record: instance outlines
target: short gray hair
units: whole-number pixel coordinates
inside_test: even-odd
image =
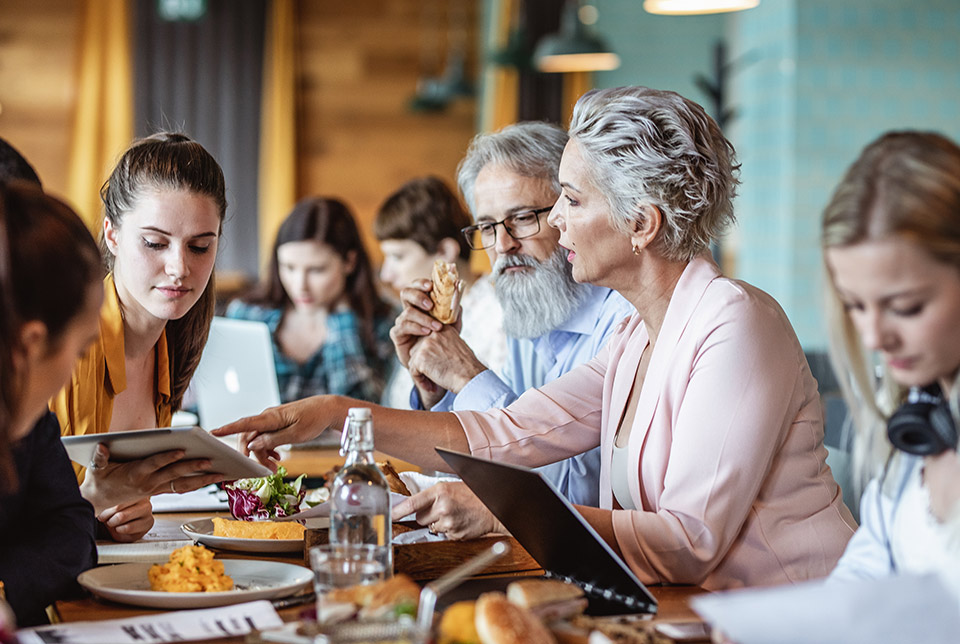
[[[494,133],[483,133],[476,135],[469,145],[466,155],[459,165],[457,179],[459,188],[470,211],[475,215],[474,185],[478,175],[485,166],[491,163],[499,164],[522,176],[541,178],[550,182],[556,194],[560,193],[558,173],[561,156],[568,139],[567,133],[560,127],[542,122],[522,122],[507,126]]]
[[[576,103],[571,121],[570,137],[578,143],[596,185],[610,200],[612,224],[627,235],[633,231],[643,205],[655,205],[664,216],[658,242],[663,255],[672,260],[689,260],[706,250],[735,219],[732,204],[739,180],[734,148],[724,136],[716,122],[698,104],[673,92],[639,87],[623,87],[586,92]]]

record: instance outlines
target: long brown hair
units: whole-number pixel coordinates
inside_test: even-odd
[[[45,325],[51,346],[55,346],[68,326],[83,308],[91,286],[103,278],[99,252],[93,238],[78,216],[65,204],[45,194],[38,188],[24,182],[13,182],[7,185],[0,182],[0,491],[10,491],[16,488],[15,466],[11,458],[11,423],[20,412],[19,403],[23,375],[14,368],[14,356],[19,350],[19,332],[24,323],[37,319]]]
[[[960,147],[938,133],[903,131],[886,133],[867,146],[846,173],[825,210],[820,243],[824,250],[895,236],[910,240],[926,250],[935,260],[960,268]],[[886,365],[878,365],[863,345],[831,279],[827,291],[831,357],[853,417],[856,439],[854,443],[854,467],[861,485],[886,460],[891,450],[885,431],[886,420],[906,396],[906,389],[894,380]],[[956,402],[955,392],[943,392]]]
[[[369,351],[376,347],[375,329],[376,319],[390,316],[390,307],[377,293],[369,258],[362,241],[354,216],[347,205],[335,198],[313,197],[299,201],[281,225],[274,243],[266,280],[248,297],[243,298],[245,302],[271,308],[285,309],[293,305],[280,280],[277,251],[281,245],[291,242],[313,241],[329,246],[345,261],[354,256],[354,268],[346,279],[346,293],[349,306],[360,319],[363,338]]]
[[[214,157],[198,143],[181,133],[161,132],[135,142],[123,155],[101,190],[105,216],[115,228],[120,229],[125,214],[134,208],[141,195],[148,190],[165,189],[186,191],[211,198],[218,207],[221,229],[226,210],[225,185],[223,173]],[[210,279],[197,303],[182,318],[165,323],[172,387],[171,404],[173,412],[179,409],[185,391],[199,362],[208,334],[215,307],[215,278],[212,272]],[[112,269],[113,255],[106,250],[105,241],[101,237],[101,249],[108,269]]]

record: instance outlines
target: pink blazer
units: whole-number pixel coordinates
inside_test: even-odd
[[[834,567],[856,527],[825,459],[821,406],[815,382],[788,318],[773,298],[748,284],[722,277],[713,261],[700,257],[689,263],[675,288],[648,368],[628,444],[631,498],[637,510],[613,510],[614,536],[627,563],[644,583],[693,583],[710,590],[801,581],[824,576]],[[602,454],[600,481],[601,508],[612,509],[611,463],[614,435],[649,336],[641,319],[636,314],[625,319],[596,358],[541,388],[530,390],[505,410],[457,413],[473,455],[537,467],[600,445]]]

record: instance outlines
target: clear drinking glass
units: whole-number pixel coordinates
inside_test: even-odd
[[[363,584],[369,584],[385,580],[390,576],[383,561],[381,547],[367,544],[325,544],[310,549],[310,561],[314,576],[314,586],[317,598],[317,622],[322,623],[331,619],[336,608],[326,598],[327,593],[332,590]]]

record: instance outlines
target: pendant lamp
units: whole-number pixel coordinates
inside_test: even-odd
[[[648,13],[667,15],[691,15],[721,13],[739,11],[753,8],[758,6],[760,0],[644,0],[643,7]]]
[[[600,36],[589,31],[578,15],[579,3],[575,0],[567,0],[562,10],[560,28],[558,32],[542,37],[535,48],[533,57],[538,70],[551,73],[562,72],[604,71],[615,69],[620,66],[620,58],[606,44]]]

